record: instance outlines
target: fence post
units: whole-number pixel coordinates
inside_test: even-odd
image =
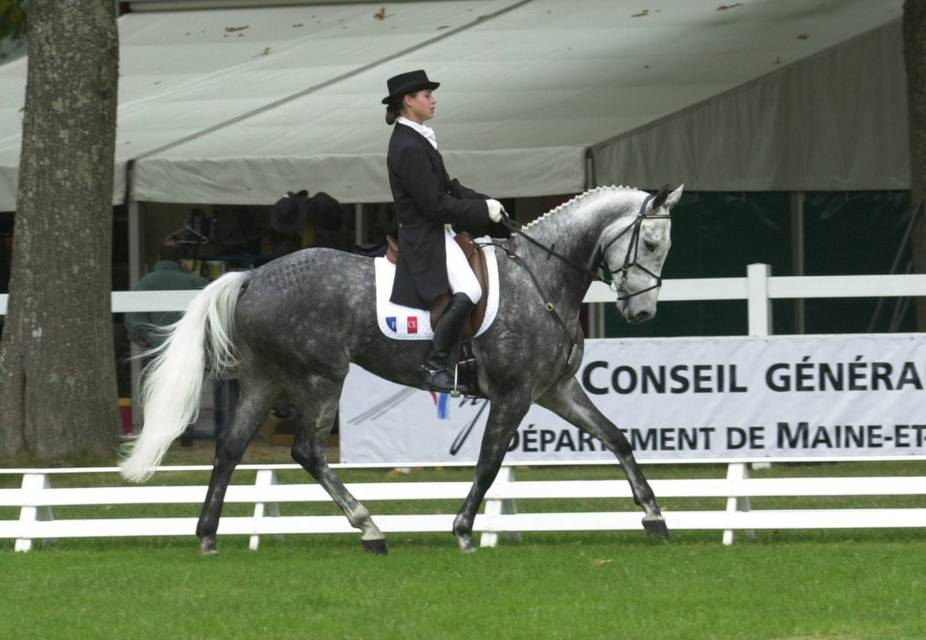
[[[257,471],[255,483],[255,487],[265,488],[278,484],[274,469],[262,469]],[[265,516],[265,507],[269,506],[271,516],[280,516],[279,505],[276,503],[271,503],[257,502],[255,504],[253,518],[257,521]],[[249,545],[250,550],[255,551],[259,549],[260,541],[260,535],[256,534],[250,536]]]
[[[493,516],[505,514],[517,514],[516,502],[512,499],[487,499],[485,503],[484,515],[489,516]],[[492,486],[496,486],[500,483],[506,483],[513,482],[515,478],[513,467],[505,465],[501,468]],[[494,547],[497,545],[499,533],[495,532],[482,532],[480,539],[480,547]],[[520,542],[522,535],[518,532],[507,532],[505,537],[511,540]]]
[[[53,519],[51,507],[47,506],[21,506],[19,522],[25,524],[40,521],[49,521]],[[25,491],[39,491],[50,488],[50,483],[47,475],[40,473],[25,473],[23,477],[21,489]],[[20,538],[15,541],[14,551],[19,552],[29,552],[32,548],[33,540],[29,538]]]
[[[750,336],[759,337],[764,337],[773,334],[772,310],[768,287],[768,281],[771,276],[771,266],[766,264],[749,264],[747,268],[748,314],[748,332]],[[748,495],[741,498],[731,496],[727,500],[727,513],[750,510],[750,501]],[[744,463],[736,463],[728,465],[727,480],[740,480],[748,478],[748,469]],[[733,529],[726,529],[723,535],[723,545],[731,545],[734,540],[734,533]],[[767,468],[771,464],[762,462],[753,463],[753,468]],[[755,537],[754,531],[746,530],[746,536],[751,539]]]
[[[739,497],[735,496],[727,497],[726,513],[734,513],[738,511],[750,511],[751,507],[750,502],[750,498],[746,496]],[[726,477],[728,481],[743,480],[749,477],[748,469],[745,463],[733,463],[728,466],[727,475]],[[723,534],[723,545],[731,545],[734,540],[734,529],[726,529]],[[755,539],[755,534],[753,530],[746,530],[745,533],[748,539]]]
[[[773,331],[772,308],[768,290],[768,280],[771,276],[771,267],[766,264],[750,264],[747,268],[748,314],[748,332],[750,336],[762,337],[772,335]],[[764,462],[757,462],[752,465],[754,469],[770,468],[770,463]]]
[[[771,302],[768,292],[768,280],[771,275],[771,266],[766,264],[749,264],[747,268],[748,320],[748,335],[753,336],[767,336],[772,334],[773,330],[772,323]]]

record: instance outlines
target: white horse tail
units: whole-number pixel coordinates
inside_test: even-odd
[[[150,477],[173,441],[198,417],[204,370],[208,369],[216,377],[238,365],[238,355],[234,345],[234,315],[238,297],[249,276],[244,272],[233,272],[224,275],[210,284],[195,297],[180,320],[166,329],[167,338],[164,343],[145,354],[154,358],[144,371],[141,392],[144,420],[142,433],[125,447],[125,456],[120,465],[122,477],[135,482],[142,482]]]

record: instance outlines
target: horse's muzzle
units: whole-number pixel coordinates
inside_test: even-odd
[[[627,319],[629,323],[634,324],[639,324],[647,321],[653,318],[655,314],[647,310],[640,310],[630,315]]]

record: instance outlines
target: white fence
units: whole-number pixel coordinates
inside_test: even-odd
[[[869,297],[873,298],[926,296],[926,274],[841,276],[772,276],[769,265],[754,264],[747,266],[747,277],[733,278],[687,279],[664,280],[659,297],[660,301],[699,301],[748,300],[749,335],[769,335],[771,331],[770,302],[775,299],[832,298]],[[112,293],[113,313],[145,311],[183,311],[198,291],[155,291],[139,292],[120,291]],[[615,295],[606,285],[597,282],[592,284],[584,300],[587,303],[614,303]],[[6,314],[8,297],[5,293],[0,298],[0,315]]]
[[[926,495],[926,477],[857,477],[749,479],[745,463],[730,464],[726,479],[652,480],[652,488],[659,498],[725,498],[725,509],[663,511],[669,530],[723,530],[723,544],[732,544],[735,529],[751,534],[755,529],[873,528],[926,527],[926,508],[864,509],[772,509],[750,510],[750,497],[867,496]],[[18,507],[19,519],[0,520],[0,538],[14,539],[16,551],[30,551],[34,540],[70,538],[143,536],[194,536],[196,517],[53,519],[53,508],[67,506],[180,504],[201,504],[205,499],[206,486],[54,487],[54,477],[62,474],[117,473],[117,468],[77,469],[24,469],[0,471],[23,476],[20,489],[0,489],[0,507]],[[625,480],[516,481],[514,467],[505,465],[485,498],[485,512],[476,517],[474,531],[481,534],[481,546],[495,546],[500,534],[545,531],[599,531],[642,530],[640,510],[596,512],[518,512],[518,508],[536,499],[632,498],[629,485]],[[277,484],[276,471],[301,468],[295,465],[241,465],[239,469],[257,470],[255,484],[230,484],[225,502],[254,504],[253,516],[224,516],[219,523],[218,535],[250,535],[250,548],[256,550],[263,535],[356,532],[344,516],[279,516],[279,503],[329,502],[328,494],[317,484]],[[470,482],[390,482],[347,484],[352,493],[371,508],[376,523],[384,533],[413,532],[438,532],[450,534],[455,514],[376,515],[376,501],[463,500],[470,487]],[[211,469],[207,466],[162,467],[158,473]]]
[[[763,496],[803,496],[926,495],[926,477],[885,477],[750,479],[744,462],[729,464],[726,479],[654,480],[651,485],[659,498],[726,498],[726,509],[714,511],[678,511],[665,513],[669,530],[702,529],[723,531],[723,542],[732,543],[734,530],[816,528],[926,527],[926,509],[847,509],[749,510],[749,498]],[[110,469],[34,469],[0,470],[4,474],[20,474],[23,481],[20,489],[0,489],[0,507],[19,508],[18,520],[0,520],[0,538],[16,539],[16,550],[28,551],[35,539],[78,537],[194,535],[196,518],[153,518],[53,519],[53,507],[73,505],[158,504],[202,503],[207,489],[203,486],[166,486],[55,488],[52,479],[60,473],[117,472]],[[660,296],[661,301],[718,300],[748,300],[748,334],[761,337],[772,333],[770,305],[774,298],[908,297],[926,296],[926,275],[865,276],[771,277],[768,265],[749,265],[746,278],[665,280]],[[485,513],[476,518],[475,531],[482,533],[481,545],[495,545],[499,534],[532,531],[641,530],[641,512],[517,513],[515,502],[541,498],[630,498],[629,486],[623,480],[516,482],[513,467],[505,466],[487,496]],[[343,516],[274,516],[279,503],[329,501],[328,496],[315,484],[276,484],[275,472],[295,465],[241,466],[258,471],[255,485],[231,485],[226,501],[254,504],[253,516],[222,518],[219,535],[251,535],[251,547],[257,549],[260,535],[294,533],[333,533],[354,531]],[[412,483],[388,482],[347,485],[361,501],[463,499],[469,488],[469,482]],[[113,292],[113,312],[184,310],[197,291]],[[435,515],[385,515],[375,518],[383,532],[450,532],[454,514]],[[597,282],[590,289],[584,302],[613,302],[615,294]],[[0,315],[6,313],[7,295],[0,295]],[[209,467],[169,467],[163,471],[201,469]]]

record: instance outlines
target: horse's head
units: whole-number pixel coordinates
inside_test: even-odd
[[[638,209],[631,214],[622,216],[607,228],[602,236],[602,256],[613,277],[617,295],[617,309],[628,322],[637,324],[655,317],[659,288],[661,284],[661,271],[671,245],[670,231],[671,227],[670,210],[680,199],[684,184],[670,193],[666,187],[653,195],[642,194]]]

